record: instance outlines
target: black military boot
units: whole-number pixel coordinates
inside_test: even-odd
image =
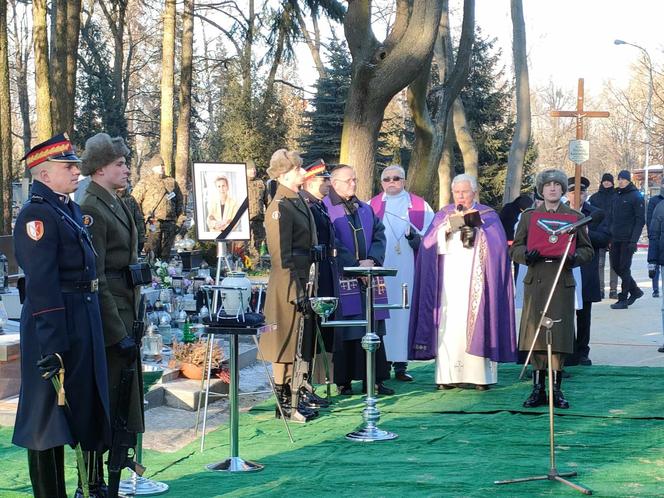
[[[565,409],[569,408],[569,404],[561,390],[562,378],[562,371],[553,371],[553,385],[554,383],[553,392],[553,403],[555,407]]]
[[[300,399],[309,407],[315,410],[323,408],[321,409],[329,408],[331,404],[328,400],[317,395],[313,390],[307,386],[303,386],[300,390]]]
[[[84,458],[88,472],[88,480],[89,498],[108,498],[108,489],[104,479],[104,471],[103,454],[99,452],[85,452],[84,453]],[[74,498],[83,498],[84,496],[83,490],[79,476],[77,489],[74,495]]]
[[[28,456],[29,473],[33,490],[33,496],[36,498],[65,498],[68,496],[65,488],[64,469],[64,447],[56,447],[46,450],[27,450]]]
[[[318,416],[318,412],[314,411],[300,403],[295,411],[292,406],[292,397],[290,387],[288,384],[284,385],[277,385],[275,387],[277,391],[280,403],[282,407],[284,414],[290,421],[300,423],[305,423]],[[277,418],[281,418],[281,414],[278,407],[276,407],[275,416]]]
[[[546,374],[546,370],[534,370],[532,375],[533,379],[533,389],[529,397],[524,401],[523,406],[527,408],[531,408],[546,404],[548,401],[544,385]]]

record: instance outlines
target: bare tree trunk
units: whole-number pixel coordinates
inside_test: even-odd
[[[451,203],[452,202],[451,189],[451,181],[455,174],[454,161],[454,145],[456,140],[453,123],[453,117],[450,113],[448,117],[448,122],[446,126],[446,133],[441,156],[438,166],[438,178],[439,182],[438,205],[439,209]]]
[[[123,73],[124,57],[124,34],[127,5],[127,0],[117,0],[112,3],[113,9],[109,10],[108,6],[103,2],[99,2],[108,23],[113,37],[114,43],[113,82],[115,99],[122,104],[119,107],[124,108],[125,95],[124,94],[124,77]],[[165,28],[167,23],[164,23]]]
[[[473,176],[477,179],[479,178],[478,163],[478,150],[467,123],[465,111],[463,104],[459,96],[454,101],[452,110],[454,131],[463,159],[465,173]]]
[[[282,14],[282,18],[278,34],[273,60],[267,77],[263,103],[261,111],[261,118],[266,114],[273,93],[274,83],[279,65],[281,64],[282,59],[287,26],[291,23],[290,18],[291,14],[288,6],[285,6]]]
[[[376,142],[386,107],[394,95],[413,81],[420,71],[426,70],[425,64],[430,58],[431,50],[437,34],[441,11],[441,2],[437,0],[397,0],[397,17],[388,37],[382,44],[377,41],[371,27],[371,0],[356,0],[349,3],[344,20],[344,29],[352,57],[352,78],[346,105],[341,141],[340,160],[354,167],[361,181],[358,187],[358,197],[369,198],[372,193]]]
[[[175,34],[176,0],[165,0],[165,10],[163,16],[162,68],[161,91],[160,141],[160,151],[164,165],[167,174],[173,176],[174,172],[173,155],[173,138],[174,116],[173,102],[174,96],[174,68]]]
[[[252,85],[252,52],[254,35],[254,31],[256,19],[255,8],[255,0],[249,0],[246,32],[242,55],[241,65],[242,71],[242,96],[243,102],[248,113],[251,111]],[[248,117],[250,120],[250,113]]]
[[[193,51],[193,38],[194,22],[193,18],[194,8],[194,0],[185,0],[183,15],[182,52],[179,103],[180,111],[177,129],[176,160],[176,180],[185,196],[187,195],[187,173],[189,169],[189,155],[191,108],[192,71]]]
[[[7,24],[7,2],[3,0],[0,4],[0,193],[0,233],[4,235],[11,233],[12,210],[12,150],[11,127],[11,113],[9,67]]]
[[[81,0],[68,0],[67,5],[67,23],[66,46],[66,59],[65,64],[66,72],[65,91],[66,98],[63,107],[63,129],[70,133],[73,133],[74,123],[76,88],[76,80],[78,59],[77,55],[78,51],[80,32],[80,18],[82,6]]]
[[[33,36],[35,67],[35,73],[37,128],[37,137],[40,142],[49,139],[52,135],[52,123],[51,118],[49,74],[47,27],[46,16],[47,12],[46,5],[46,0],[33,0]]]
[[[432,111],[435,130],[434,134],[440,137],[436,140],[431,140],[431,148],[423,149],[422,153],[412,159],[409,168],[409,189],[431,200],[432,194],[431,185],[435,182],[436,171],[440,164],[449,124],[454,123],[449,118],[453,104],[466,81],[468,76],[472,46],[474,39],[474,20],[475,4],[474,0],[465,0],[463,18],[462,29],[456,63],[452,64],[452,53],[451,38],[449,26],[449,8],[447,0],[443,0],[438,36],[434,48],[434,54],[438,64],[442,85],[435,90],[435,105]],[[449,184],[440,184],[439,189],[440,195],[449,190]],[[439,179],[448,177],[444,174],[438,174]]]
[[[63,116],[65,100],[60,96],[64,95],[66,79],[65,78],[67,22],[67,0],[54,0],[52,3],[52,18],[53,22],[52,31],[49,74],[50,78],[50,90],[52,95],[57,97],[51,100],[51,112],[53,129],[60,131],[66,131],[63,127]]]
[[[320,54],[320,34],[318,28],[317,19],[316,15],[312,16],[312,20],[314,24],[314,28],[315,38],[312,37],[307,28],[306,22],[302,14],[301,10],[297,9],[297,21],[306,43],[309,49],[320,78],[326,78],[327,73]]]
[[[27,25],[22,23],[20,30],[16,6],[16,0],[9,0],[12,6],[13,16],[13,34],[15,47],[14,62],[18,100],[19,107],[23,129],[22,133],[23,149],[26,152],[30,149],[32,137],[30,119],[30,107],[28,95],[28,85],[27,62],[29,58],[30,49],[29,44],[29,37]]]
[[[526,35],[522,0],[511,0],[511,11],[513,30],[513,54],[516,83],[516,97],[517,115],[513,139],[508,157],[508,163],[503,200],[503,204],[513,201],[520,194],[525,156],[530,137],[531,129],[530,95],[526,45]]]

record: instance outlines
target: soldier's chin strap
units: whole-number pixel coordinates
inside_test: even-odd
[[[220,242],[225,240],[230,233],[235,227],[246,210],[247,212],[249,202],[247,197],[243,201],[235,215],[224,230],[217,236],[216,240]]]

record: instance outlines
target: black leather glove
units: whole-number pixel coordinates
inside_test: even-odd
[[[577,257],[575,253],[573,254],[568,254],[567,259],[567,266],[568,268],[572,268],[576,266],[576,263]]]
[[[126,336],[117,343],[114,346],[119,354],[124,358],[128,359],[132,359],[137,357],[137,347],[135,342],[130,336]]]
[[[470,226],[465,225],[460,228],[461,238],[462,243],[464,248],[471,248],[474,246],[475,238],[476,234],[474,228]]]
[[[56,354],[49,354],[41,358],[37,363],[38,367],[42,377],[47,380],[51,378],[56,375],[63,366],[60,361]]]
[[[416,250],[418,249],[421,243],[421,237],[418,233],[412,232],[405,236],[405,237],[411,249]]]
[[[656,265],[652,263],[649,263],[648,266],[648,276],[650,279],[654,279],[656,275]]]
[[[534,264],[535,263],[540,260],[540,253],[538,250],[534,249],[535,250],[528,251],[525,253],[525,257],[526,265],[529,266]]]
[[[629,242],[627,246],[629,251],[634,254],[637,250],[637,243],[633,242]]]

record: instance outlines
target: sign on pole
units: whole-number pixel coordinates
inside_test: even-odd
[[[590,156],[589,141],[585,140],[570,140],[569,145],[568,158],[574,163],[578,165],[583,163],[588,160]]]

